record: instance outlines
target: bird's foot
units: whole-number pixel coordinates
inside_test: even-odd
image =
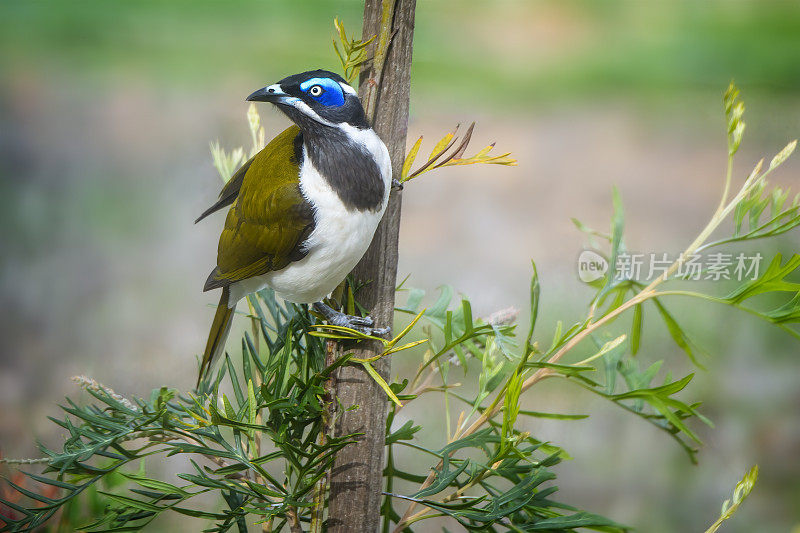
[[[393,177],[392,182],[392,186],[391,186],[393,190],[402,191],[404,187],[404,184],[400,181]]]
[[[385,335],[391,332],[391,328],[387,327],[381,328],[374,327],[374,322],[372,318],[368,316],[364,317],[349,315],[335,310],[329,306],[321,302],[314,303],[314,309],[324,316],[328,323],[332,325],[353,329],[367,335]]]

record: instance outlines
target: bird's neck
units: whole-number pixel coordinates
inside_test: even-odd
[[[387,185],[378,163],[379,154],[375,153],[374,142],[370,142],[372,137],[378,138],[373,130],[350,127],[343,128],[326,126],[322,126],[311,130],[302,130],[304,153],[314,167],[337,194],[341,200],[349,209],[362,210],[379,210],[383,206]]]

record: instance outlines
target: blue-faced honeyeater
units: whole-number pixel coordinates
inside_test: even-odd
[[[355,317],[338,312],[322,302],[346,277],[366,251],[386,208],[392,182],[390,158],[386,147],[370,126],[356,91],[339,75],[322,69],[294,75],[252,93],[246,100],[272,103],[294,123],[238,169],[221,191],[218,201],[199,217],[198,221],[216,211],[230,206],[218,246],[217,264],[206,281],[204,291],[221,288],[222,293],[212,324],[200,369],[199,381],[223,349],[237,302],[250,293],[268,287],[285,300],[297,303],[309,303],[331,323],[377,334],[387,333],[388,328],[374,328],[371,317]]]

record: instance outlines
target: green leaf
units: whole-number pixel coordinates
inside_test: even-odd
[[[611,224],[611,250],[609,262],[609,271],[608,280],[604,290],[610,289],[617,274],[616,268],[618,256],[622,248],[622,243],[625,219],[624,218],[624,211],[621,196],[618,189],[615,186],[612,190],[612,196],[613,212]],[[598,293],[598,298],[602,298],[604,292]]]
[[[639,351],[643,322],[643,313],[642,304],[634,305],[632,324],[630,338],[630,346],[631,354],[635,356]]]
[[[732,499],[725,500],[723,504],[720,516],[704,533],[715,533],[724,521],[732,517],[742,503],[751,492],[758,477],[759,466],[755,465],[745,474],[742,480],[738,482],[735,488]]]
[[[577,365],[565,364],[551,363],[543,361],[529,361],[526,365],[527,367],[538,368],[547,368],[553,370],[562,375],[570,377],[575,377],[587,372],[592,372],[597,371],[595,367],[588,365]]]
[[[364,367],[367,372],[373,379],[384,391],[387,395],[393,402],[399,406],[402,406],[402,404],[395,394],[383,378],[372,366],[369,362],[361,362],[362,366]]]
[[[254,391],[253,382],[250,380],[247,381],[248,397],[248,423],[252,425],[256,425],[256,419],[258,410]]]
[[[225,357],[226,365],[228,369],[228,373],[231,378],[231,382],[235,397],[238,405],[244,405],[244,396],[241,385],[238,375],[235,370],[231,359],[226,352]],[[234,418],[229,415],[229,417]]]
[[[535,262],[531,261],[533,272],[530,285],[530,324],[524,347],[525,351],[524,357],[526,360],[533,350],[532,340],[538,315],[539,300],[540,294],[540,287],[537,269]]]
[[[409,151],[406,157],[402,169],[400,182],[406,181],[410,173],[413,164],[416,158],[422,143],[423,138],[424,137],[420,136]]]
[[[585,419],[589,417],[589,415],[575,414],[549,413],[536,411],[526,410],[519,410],[519,414],[532,417],[539,418],[551,419],[564,420],[580,420]]]
[[[648,403],[657,411],[676,429],[682,432],[697,443],[702,444],[699,438],[683,421],[683,417],[688,415],[697,416],[698,414],[693,407],[683,402],[671,397],[685,388],[693,377],[693,373],[679,380],[659,387],[637,389],[618,394],[608,395],[601,393],[616,402],[620,402],[629,399],[641,399]]]
[[[514,428],[520,408],[519,404],[519,400],[524,380],[519,372],[515,371],[509,379],[507,384],[503,407],[502,432],[501,446],[500,450],[502,454],[509,444],[509,441],[513,435]]]
[[[763,316],[775,324],[794,323],[800,323],[800,292],[787,303],[771,311],[763,313]]]
[[[225,412],[225,416],[232,421],[235,421],[237,417],[236,411],[235,411],[227,398],[227,396],[223,394],[222,397],[223,405]]]
[[[440,326],[443,330],[445,317],[449,306],[452,300],[454,291],[451,285],[444,285],[440,287],[439,286],[440,294],[434,305],[428,308],[425,314],[429,319],[438,319],[440,323]]]
[[[429,157],[429,162],[441,154],[450,143],[450,141],[455,137],[455,130],[445,135],[433,148]]]
[[[194,509],[189,509],[177,507],[172,507],[171,510],[180,514],[191,517],[198,518],[213,520],[223,520],[227,517],[224,514]]]
[[[145,488],[161,492],[164,494],[177,494],[181,496],[187,497],[191,494],[183,489],[169,483],[145,477],[141,475],[122,472],[120,472],[121,475],[130,480]]]
[[[422,429],[421,426],[415,426],[413,421],[409,420],[400,428],[386,436],[386,445],[390,445],[402,440],[413,440],[415,433]]]
[[[700,364],[695,355],[692,342],[674,318],[657,298],[653,298],[652,301],[656,306],[674,342],[684,351],[695,366],[704,369],[703,365]]]
[[[526,527],[524,531],[549,531],[578,528],[600,528],[611,527],[617,529],[626,529],[625,527],[611,520],[601,516],[583,511],[571,515],[554,517],[540,520],[531,525]]]
[[[160,513],[166,509],[159,506],[121,495],[102,491],[97,492],[116,502],[132,508],[155,513]]]
[[[795,254],[782,265],[782,254],[777,254],[773,259],[767,269],[757,279],[748,281],[729,294],[724,299],[732,303],[739,303],[756,295],[771,292],[800,292],[800,283],[796,283],[785,281],[785,277],[792,273],[800,267],[800,254]]]
[[[459,467],[453,470],[449,470],[449,466],[450,462],[449,457],[445,457],[441,470],[438,471],[433,481],[428,487],[417,492],[411,497],[416,498],[422,498],[436,494],[442,491],[455,482],[456,478],[463,473],[470,464],[470,460],[464,460]]]
[[[475,448],[483,450],[487,455],[490,454],[488,446],[491,442],[492,444],[500,441],[491,428],[487,428],[477,431],[471,435],[458,439],[449,443],[440,450],[434,453],[439,457],[443,457],[463,448]]]
[[[769,167],[770,170],[775,168],[783,163],[794,151],[797,145],[798,140],[793,140],[784,147],[771,161]]]

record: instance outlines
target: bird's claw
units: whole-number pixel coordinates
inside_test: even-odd
[[[364,317],[349,315],[335,310],[324,304],[315,304],[315,308],[321,313],[330,324],[355,330],[366,335],[374,335],[381,336],[391,333],[391,327],[378,328],[374,327],[374,320],[369,316]]]
[[[369,316],[363,317],[342,314],[327,320],[332,324],[337,326],[344,327],[355,330],[366,335],[375,335],[379,336],[389,334],[392,328],[387,327],[379,328],[373,327],[374,323],[373,319]]]
[[[350,315],[342,315],[349,321],[351,325],[360,326],[371,328],[374,324],[373,319],[369,316],[362,317]]]
[[[382,328],[372,328],[372,332],[371,335],[376,336],[380,336],[389,335],[391,332],[391,327],[384,327]]]

